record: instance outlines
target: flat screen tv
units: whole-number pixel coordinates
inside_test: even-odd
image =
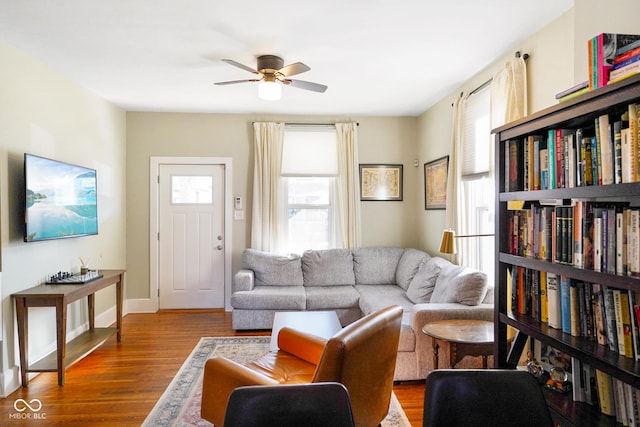
[[[24,158],[25,192],[25,218],[24,241],[28,242],[84,236],[98,234],[97,195],[97,183],[96,170],[60,161],[45,158],[25,153]]]

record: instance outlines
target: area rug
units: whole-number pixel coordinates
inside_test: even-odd
[[[205,362],[214,355],[219,355],[241,363],[250,361],[268,352],[270,337],[266,336],[258,337],[203,337],[187,359],[143,423],[144,427],[168,426],[173,427],[202,426],[213,425],[200,417],[200,410],[203,369]],[[385,427],[409,427],[410,424],[394,393],[391,402],[389,414],[381,424]]]

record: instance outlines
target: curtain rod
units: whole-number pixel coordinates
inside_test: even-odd
[[[468,95],[472,95],[478,92],[483,89],[487,86],[492,82],[493,78],[491,78],[486,81],[474,89]],[[529,54],[525,53],[523,56],[520,51],[516,51],[515,53],[515,57],[518,58],[522,57],[525,61],[529,59]],[[462,91],[459,96],[462,97],[464,93]],[[452,106],[454,105],[452,102]]]
[[[300,122],[284,122],[285,126],[335,126],[336,123],[320,123]],[[356,122],[356,125],[359,126],[359,122]],[[252,124],[257,123],[256,121],[253,121]]]

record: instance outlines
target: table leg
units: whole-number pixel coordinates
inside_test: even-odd
[[[18,297],[16,299],[17,329],[20,359],[20,371],[22,384],[23,388],[28,386],[28,377],[27,375],[28,363],[28,310],[25,299],[26,298]]]
[[[95,294],[91,294],[87,296],[88,308],[88,313],[89,329],[92,330],[95,328]]]
[[[434,369],[438,369],[439,365],[439,346],[436,338],[432,338],[433,354],[433,363]]]
[[[56,300],[56,312],[57,344],[57,359],[58,381],[59,386],[63,386],[65,381],[66,355],[66,334],[67,312],[67,303],[61,298]]]
[[[450,359],[449,357],[450,365],[450,369],[454,369],[458,362],[458,351],[457,344],[454,342],[449,342],[449,349]]]
[[[123,283],[124,279],[123,274],[121,274],[117,283],[116,284],[116,321],[117,331],[116,335],[117,337],[117,341],[120,342],[122,338],[122,322],[123,300]]]

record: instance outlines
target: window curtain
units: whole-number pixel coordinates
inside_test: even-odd
[[[283,238],[281,230],[282,202],[282,184],[281,175],[284,134],[285,123],[254,123],[254,173],[253,196],[251,240],[251,248],[269,252],[278,253],[281,247],[281,243]]]
[[[517,57],[505,64],[504,68],[496,72],[493,78],[491,86],[491,124],[492,129],[523,117],[527,115],[527,77],[526,62],[523,57]]]
[[[462,170],[462,149],[464,130],[462,119],[465,102],[469,95],[462,95],[453,102],[452,133],[448,170],[447,185],[446,212],[446,228],[456,231],[459,235],[460,230],[463,230],[464,225],[463,221],[464,203],[461,174]],[[452,254],[452,262],[459,264],[459,253]]]
[[[527,115],[527,86],[526,63],[523,57],[516,57],[511,61],[507,62],[504,67],[495,73],[491,82],[490,121],[492,129]],[[449,163],[446,209],[446,227],[455,230],[458,235],[466,234],[467,226],[464,221],[466,209],[466,198],[464,194],[462,182],[462,147],[464,143],[464,111],[469,95],[462,95],[453,103],[453,127]],[[489,179],[494,180],[495,172],[494,144],[492,138],[488,148],[490,161],[489,168]],[[458,253],[453,256],[453,262],[459,263],[460,259],[465,259],[469,254],[465,253],[465,245],[458,245]]]
[[[338,162],[337,192],[338,206],[338,213],[342,242],[342,247],[351,249],[359,247],[361,243],[361,235],[359,189],[359,170],[357,136],[357,123],[336,123]]]

